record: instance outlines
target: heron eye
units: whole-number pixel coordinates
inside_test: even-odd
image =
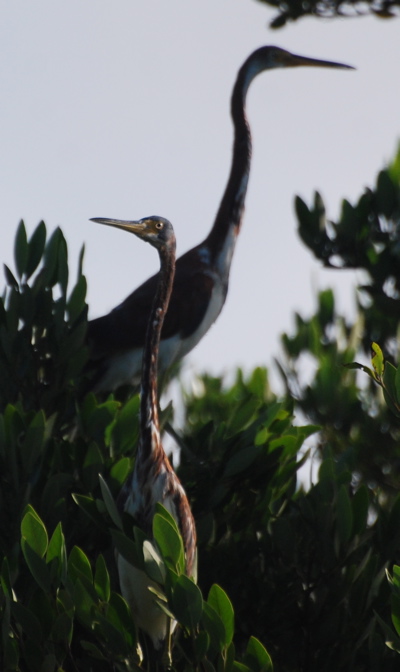
[[[160,230],[163,228],[163,223],[161,222],[157,222],[156,224],[156,228]]]

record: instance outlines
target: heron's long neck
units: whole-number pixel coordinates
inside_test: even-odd
[[[148,324],[143,355],[140,400],[140,439],[137,460],[144,461],[151,456],[152,460],[164,459],[164,452],[161,444],[158,411],[158,403],[157,380],[158,356],[161,330],[170,299],[175,271],[175,246],[167,249],[162,248],[159,252],[161,265],[156,293],[153,302]]]
[[[234,137],[232,163],[229,178],[212,229],[205,242],[209,248],[214,261],[226,246],[232,246],[231,253],[233,253],[233,249],[241,224],[249,176],[252,146],[250,130],[245,111],[246,96],[249,85],[257,73],[253,73],[247,61],[239,71],[234,87],[231,99],[231,112],[234,128]]]

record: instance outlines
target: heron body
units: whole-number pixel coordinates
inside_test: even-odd
[[[161,265],[155,286],[155,291],[149,317],[143,352],[140,397],[140,431],[138,449],[133,472],[122,488],[118,503],[121,508],[131,514],[142,529],[151,537],[156,503],[160,501],[176,520],[181,533],[185,551],[186,572],[189,577],[195,570],[196,534],[194,521],[186,494],[163,449],[160,432],[158,412],[157,376],[160,335],[170,299],[175,269],[175,236],[171,223],[162,217],[149,217],[138,221],[128,222],[99,218],[93,220],[129,231],[158,248]],[[118,554],[117,559],[121,590],[130,605],[136,623],[151,639],[155,649],[160,649],[167,635],[175,626],[155,602],[149,586],[157,587],[144,572],[132,566],[122,555]]]
[[[230,172],[224,193],[211,230],[203,242],[187,252],[177,260],[175,277],[169,309],[162,329],[159,354],[159,369],[161,373],[192,350],[213,324],[222,310],[227,295],[230,269],[237,238],[241,226],[250,168],[252,143],[245,107],[247,91],[254,78],[263,71],[276,68],[307,66],[334,68],[351,68],[343,64],[298,56],[277,47],[267,46],[254,51],[239,69],[231,98],[231,113],[234,129],[233,155]],[[137,385],[140,378],[141,353],[145,342],[146,327],[158,279],[157,273],[141,285],[118,306],[108,314],[90,321],[88,328],[88,341],[90,349],[90,367],[95,371],[92,381],[92,391],[111,391],[124,384]]]

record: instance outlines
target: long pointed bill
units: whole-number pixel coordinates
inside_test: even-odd
[[[115,227],[136,234],[140,236],[144,231],[146,227],[145,223],[140,221],[129,221],[113,219],[103,218],[93,218],[89,220],[98,223]]]
[[[293,54],[286,52],[286,56],[284,59],[284,66],[294,67],[299,66],[324,67],[329,68],[350,69],[354,70],[354,67],[346,64],[311,58]]]

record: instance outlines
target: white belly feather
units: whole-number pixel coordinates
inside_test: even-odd
[[[203,319],[198,328],[189,337],[182,339],[179,333],[167,339],[161,340],[159,351],[159,368],[162,372],[181,359],[192,350],[207,332],[217,318],[223,307],[226,293],[219,278],[214,276],[215,283],[212,296]],[[94,392],[113,390],[122,385],[127,384],[139,387],[141,374],[142,349],[134,349],[114,356],[106,372],[100,380]]]

